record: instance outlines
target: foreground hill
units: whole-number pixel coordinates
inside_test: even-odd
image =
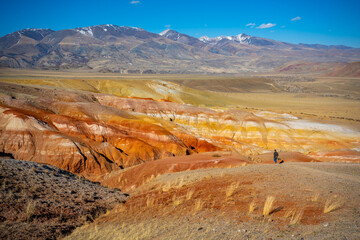
[[[55,69],[77,69],[108,72],[135,73],[228,73],[251,72],[264,72],[280,66],[287,62],[302,60],[320,62],[348,62],[360,60],[360,49],[341,46],[332,46],[301,44],[293,44],[241,34],[237,36],[222,36],[215,38],[203,37],[199,39],[171,30],[165,31],[159,34],[149,32],[141,28],[120,26],[109,24],[55,31],[48,29],[25,29],[12,33],[0,38],[0,67]]]
[[[0,180],[1,184],[0,197],[0,239],[56,239],[67,234],[87,222],[92,221],[113,207],[123,204],[127,198],[127,195],[118,190],[108,189],[85,179],[68,172],[52,166],[39,164],[32,162],[27,162],[11,159],[0,158]]]
[[[360,164],[328,163],[285,163],[280,165],[270,164],[249,165],[233,168],[195,170],[162,175],[151,180],[145,185],[130,192],[131,196],[125,204],[114,209],[105,216],[99,218],[95,222],[75,230],[67,239],[270,239],[358,239],[360,219],[359,213],[360,207],[360,199],[358,187],[360,182]]]

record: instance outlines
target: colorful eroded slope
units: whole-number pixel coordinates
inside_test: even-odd
[[[216,93],[189,89],[176,84],[162,81],[125,81],[91,80],[87,81],[77,80],[31,80],[23,82],[16,80],[16,84],[2,82],[0,90],[0,151],[3,155],[12,156],[19,159],[51,164],[73,172],[92,177],[162,158],[222,150],[241,153],[251,161],[258,161],[260,155],[271,151],[275,148],[281,151],[293,151],[308,154],[312,151],[312,156],[316,158],[316,153],[321,152],[323,161],[324,152],[337,151],[343,155],[350,151],[352,156],[359,156],[360,142],[359,132],[340,126],[320,122],[305,120],[289,114],[261,111],[252,112],[227,108],[220,109],[197,107],[201,105],[226,106],[235,106],[236,102],[229,97],[222,97]]]

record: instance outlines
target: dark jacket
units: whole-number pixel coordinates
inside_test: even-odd
[[[274,152],[274,158],[278,158],[278,154],[279,156],[278,152]]]

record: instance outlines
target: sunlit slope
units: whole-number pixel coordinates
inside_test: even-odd
[[[4,154],[9,154],[18,159],[49,163],[74,172],[89,174],[100,174],[142,163],[146,161],[153,160],[168,156],[189,154],[193,152],[214,151],[220,148],[198,137],[190,135],[182,130],[176,128],[174,123],[161,123],[164,121],[148,116],[138,115],[100,104],[97,100],[97,94],[70,90],[37,87],[2,83],[0,92],[1,114],[1,125],[0,148]]]
[[[227,149],[234,151],[238,151],[244,154],[259,154],[271,150],[275,148],[286,151],[298,151],[304,153],[319,151],[327,151],[339,149],[356,149],[359,145],[359,132],[340,126],[313,121],[300,119],[290,114],[279,114],[272,112],[259,111],[254,113],[238,110],[214,110],[207,108],[200,108],[174,103],[150,101],[141,99],[115,98],[109,95],[99,96],[98,101],[102,104],[126,111],[137,112],[165,120],[177,123],[177,126],[182,128],[194,135],[213,141]]]
[[[342,156],[351,150],[351,156],[355,156],[355,161],[359,161],[360,136],[358,131],[345,127],[318,121],[301,119],[293,115],[259,110],[246,111],[232,108],[237,103],[230,98],[222,97],[218,93],[189,89],[176,84],[154,80],[88,80],[84,81],[79,79],[43,80],[25,79],[27,80],[7,80],[15,83],[0,82],[0,100],[1,114],[0,153],[20,159],[48,163],[78,173],[89,176],[107,173],[162,158],[222,150],[237,152],[244,155],[252,162],[262,161],[260,155],[277,149],[284,152],[299,152],[317,157],[326,152],[336,151],[342,154],[338,160],[342,161]],[[205,107],[207,105],[217,107]]]
[[[2,82],[31,85],[37,85],[59,87],[96,93],[103,93],[123,97],[132,97],[151,98],[157,100],[161,99],[181,103],[185,103],[197,106],[236,106],[236,99],[214,92],[197,90],[174,83],[162,80],[127,80],[91,79],[33,79],[1,79]]]

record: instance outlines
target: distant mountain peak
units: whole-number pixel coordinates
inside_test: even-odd
[[[166,30],[160,33],[159,35],[163,37],[165,37],[171,40],[183,43],[184,44],[190,45],[192,46],[203,47],[206,45],[198,39],[194,37],[181,33],[178,32],[170,29],[166,29]]]
[[[182,34],[176,31],[169,29],[168,29],[164,31],[159,34],[160,35],[164,37],[166,37],[174,41],[180,40],[178,39],[183,36],[184,37],[191,37],[185,34]]]
[[[136,27],[123,26],[119,26],[111,24],[102,24],[104,25],[99,25],[84,27],[75,28],[75,31],[87,36],[94,37],[94,32],[93,32],[95,29],[104,31],[105,32],[112,30],[117,31],[128,30],[145,31],[144,29]]]
[[[167,33],[172,31],[175,32],[175,31],[170,29],[166,29],[166,30],[160,33],[158,34],[162,36],[163,36],[167,34]]]
[[[50,29],[34,28],[27,28],[8,34],[1,38],[3,40],[1,41],[4,47],[9,47],[19,42],[19,40],[23,38],[23,37],[27,37],[35,40],[38,41],[42,40],[44,37],[53,32],[55,31]]]
[[[207,36],[200,37],[199,40],[207,44],[215,44],[220,41],[224,39],[226,39],[230,41],[234,41],[243,44],[249,44],[252,37],[249,35],[242,33],[235,36],[220,36],[212,38],[207,37]]]

